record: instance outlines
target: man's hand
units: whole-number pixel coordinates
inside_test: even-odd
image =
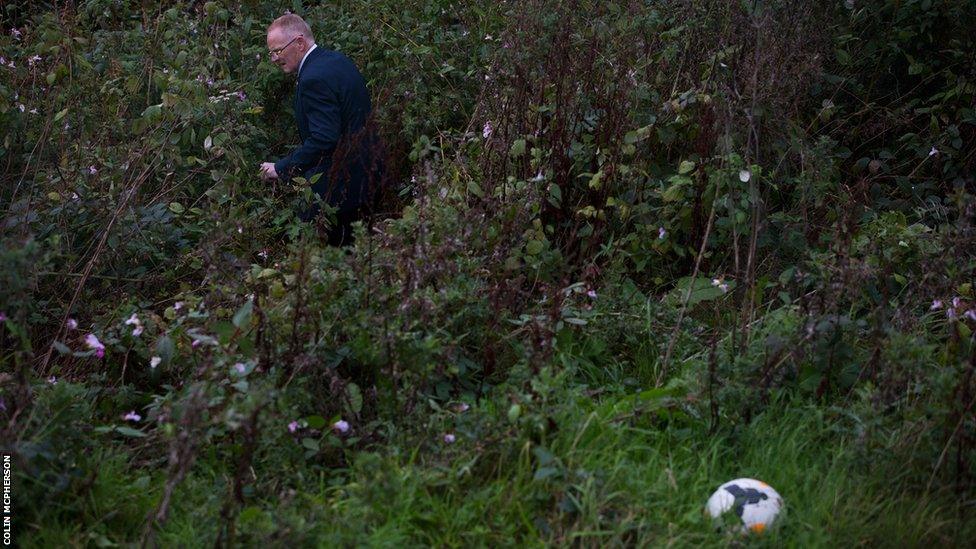
[[[261,163],[260,172],[261,177],[264,181],[268,181],[276,179],[279,177],[275,169],[274,163],[268,162]]]

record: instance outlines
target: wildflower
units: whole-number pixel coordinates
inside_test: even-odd
[[[933,300],[931,306],[930,305],[930,310],[935,310],[939,309],[943,307],[943,303],[941,300],[937,299]]]
[[[452,433],[448,433],[443,436],[443,441],[447,444],[451,444],[455,442],[456,440],[456,436]]]
[[[88,167],[88,171],[89,175],[94,175],[98,173],[98,169],[93,165],[91,165]]]
[[[150,362],[150,369],[154,369],[159,366],[162,360],[163,359],[159,356],[152,356]]]
[[[140,336],[143,332],[145,328],[141,325],[137,325],[132,331],[132,335],[136,337]]]
[[[197,339],[194,339],[191,344],[191,347],[195,349],[196,348],[201,344],[201,340]]]
[[[95,350],[95,355],[99,358],[103,358],[105,351],[105,347],[98,339],[94,334],[88,334],[85,339],[85,344],[91,349]]]
[[[337,420],[332,426],[333,430],[338,433],[347,433],[350,427],[347,421],[341,420]]]
[[[33,67],[35,63],[36,63],[42,60],[41,56],[37,55],[31,56],[33,57],[28,58],[28,63],[30,67]]]
[[[133,410],[129,412],[123,416],[123,420],[127,421],[138,422],[143,418]]]
[[[16,68],[14,61],[11,59],[8,64],[8,67],[12,69]]]
[[[11,34],[15,39],[20,40],[20,39],[22,35],[21,31],[16,28],[12,28],[10,32]]]
[[[482,135],[483,133],[483,138],[487,139],[492,133],[493,129],[493,128],[490,121],[486,121],[485,126],[484,124]]]
[[[246,365],[243,363],[238,363],[234,364],[234,368],[238,374],[243,374],[246,372]]]
[[[5,322],[8,318],[6,314],[4,312],[0,311],[0,323]]]
[[[939,154],[940,151],[935,147],[933,146],[930,151],[928,155],[929,157]]]
[[[268,252],[265,250],[263,250],[257,254],[261,258],[266,260],[268,256]]]
[[[955,310],[956,309],[948,308],[946,310],[946,316],[949,320],[953,320],[957,318],[957,314]]]
[[[180,301],[178,301],[173,304],[173,309],[177,311],[181,309],[184,306],[184,302]]]
[[[66,327],[71,330],[77,329],[78,325],[78,321],[72,318],[68,318],[66,322]]]
[[[750,171],[746,170],[741,170],[739,173],[739,180],[744,183],[749,181],[751,179],[751,175]]]
[[[297,431],[300,427],[298,421],[293,421],[288,424],[287,428],[290,433],[293,433]]]
[[[489,41],[493,39],[493,38],[490,34],[486,34],[484,39],[487,41]]]
[[[237,232],[240,234],[244,233],[243,232],[243,228],[240,226],[237,227]]]
[[[39,109],[33,108],[28,112],[31,114],[38,114],[38,110]]]
[[[470,407],[467,403],[462,402],[455,406],[455,410],[459,413],[462,413],[467,411],[471,408]]]
[[[26,107],[25,105],[21,103],[22,104],[18,104],[18,109],[21,111],[19,112],[24,112],[26,111]]]
[[[593,289],[589,289],[586,294],[589,298],[594,299],[598,298],[597,297],[597,293]]]
[[[719,289],[724,293],[727,293],[729,288],[729,287],[727,283],[723,283],[718,285]]]
[[[137,313],[134,312],[125,322],[126,325],[140,325],[141,323],[140,319],[138,318]]]
[[[244,101],[246,100],[246,96],[245,92],[241,91],[238,91],[237,94],[236,94],[239,101]]]
[[[6,57],[0,56],[0,65],[6,65],[7,63]]]
[[[47,382],[52,385],[57,384],[58,380],[57,380],[56,376],[53,375],[48,378],[47,377]]]
[[[712,286],[719,286],[722,282],[723,281],[719,278],[716,278],[711,281]]]
[[[976,321],[976,309],[968,309],[964,315],[967,318],[971,320]]]
[[[665,239],[667,232],[664,227],[659,227],[658,232],[658,239],[661,240]]]

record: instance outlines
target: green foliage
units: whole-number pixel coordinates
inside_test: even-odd
[[[382,192],[381,214],[356,225],[356,244],[341,250],[324,246],[319,227],[298,222],[293,212],[314,198],[306,181],[264,184],[256,170],[296,141],[289,107],[293,86],[267,58],[263,33],[282,6],[253,0],[193,2],[4,3],[0,74],[0,449],[13,455],[22,545],[395,545],[739,545],[739,535],[716,531],[700,510],[711,491],[731,477],[754,476],[770,483],[786,497],[787,511],[758,546],[951,543],[972,539],[976,323],[973,143],[974,139],[973,2],[875,0],[833,5],[779,1],[711,4],[535,0],[475,6],[437,0],[291,5],[312,24],[318,44],[349,54],[368,81],[394,184]]]

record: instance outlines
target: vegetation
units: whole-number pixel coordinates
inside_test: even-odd
[[[369,81],[393,185],[383,189],[382,211],[359,224],[352,248],[326,247],[321,225],[302,224],[293,212],[313,198],[306,181],[262,184],[257,166],[282,154],[298,140],[289,108],[293,86],[267,59],[263,33],[282,6],[263,0],[147,3],[99,0],[68,3],[12,0],[0,6],[0,400],[0,450],[13,456],[15,538],[22,546],[393,545],[767,546],[962,545],[976,537],[976,252],[976,62],[976,1],[934,0],[688,2],[683,0],[452,2],[441,0],[293,3],[291,10],[309,20],[320,45],[349,54]],[[777,488],[787,505],[774,527],[759,536],[718,528],[702,511],[713,489],[734,477],[757,477]]]

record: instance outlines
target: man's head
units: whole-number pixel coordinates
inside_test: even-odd
[[[272,61],[286,73],[292,73],[297,72],[305,53],[314,45],[314,39],[310,27],[301,17],[293,14],[288,14],[278,18],[272,22],[267,31],[267,44]]]

